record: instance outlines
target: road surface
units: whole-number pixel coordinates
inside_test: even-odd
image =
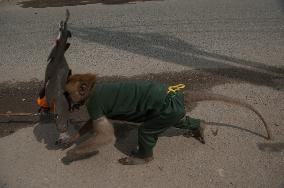
[[[1,0],[0,8],[0,112],[34,112],[37,108],[34,102],[43,77],[47,57],[56,36],[58,21],[64,18],[66,7],[71,11],[70,28],[72,33],[71,46],[66,53],[66,57],[74,73],[94,72],[98,74],[99,82],[121,79],[149,79],[163,81],[169,83],[185,83],[189,89],[209,91],[245,100],[259,110],[272,129],[273,141],[264,140],[265,131],[261,122],[252,112],[236,106],[215,102],[204,102],[194,105],[191,115],[212,122],[206,132],[207,144],[203,145],[191,138],[184,137],[176,130],[171,129],[160,138],[155,151],[155,160],[147,165],[139,166],[122,166],[116,160],[126,155],[136,144],[137,129],[117,126],[118,141],[115,145],[103,148],[97,156],[65,166],[60,160],[66,152],[56,149],[53,144],[57,135],[53,123],[36,123],[34,118],[20,119],[0,117],[0,187],[8,188],[67,187],[216,187],[267,187],[280,188],[284,187],[284,49],[284,0],[227,0],[183,0],[141,1],[126,3],[122,1],[108,0],[99,3],[95,0],[59,1],[35,0],[23,2]],[[76,119],[86,120],[86,114],[83,110]]]

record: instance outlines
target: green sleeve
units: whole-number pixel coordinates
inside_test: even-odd
[[[87,105],[87,110],[89,115],[91,119],[95,120],[103,116],[104,116],[103,110],[100,104],[97,100],[90,100]]]

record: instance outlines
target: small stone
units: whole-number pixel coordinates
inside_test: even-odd
[[[218,169],[217,171],[221,177],[225,177],[225,173],[224,169]]]
[[[213,136],[217,136],[218,134],[218,129],[215,130],[211,129],[211,131],[213,135]]]

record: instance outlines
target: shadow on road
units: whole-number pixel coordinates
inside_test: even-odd
[[[117,136],[117,141],[115,145],[120,151],[126,154],[129,154],[129,151],[137,146],[137,131],[138,129],[134,127],[127,124],[114,124],[115,132],[116,138]],[[44,143],[46,148],[49,150],[54,150],[63,149],[59,146],[55,144],[59,137],[59,132],[58,132],[54,123],[37,123],[34,128],[33,132],[38,142]],[[92,136],[94,136],[94,134],[87,134],[84,136],[76,142],[76,145],[81,144],[79,143],[83,142]],[[77,130],[81,127],[82,121],[77,124],[72,124],[73,128],[69,127],[70,129]]]
[[[49,150],[55,150],[60,149],[60,147],[55,145],[55,141],[58,140],[59,136],[59,132],[58,132],[54,123],[50,123],[40,122],[38,123],[37,123],[33,131],[34,134],[38,142],[44,143],[46,148]]]
[[[115,131],[117,139],[115,146],[118,150],[126,155],[130,155],[131,151],[137,148],[138,142],[138,126],[136,127],[131,125],[125,124],[116,124],[115,127]],[[214,122],[206,122],[210,125],[208,128],[215,126],[218,127],[226,127],[235,129],[241,131],[250,133],[250,134],[258,136],[265,139],[267,137],[260,134],[245,128],[240,127],[233,125],[226,124]],[[176,128],[169,128],[169,129],[159,136],[164,137],[169,137],[182,136],[189,137],[185,135],[188,131],[180,129]],[[263,144],[259,144],[259,148],[269,147],[271,150],[271,148],[278,152],[280,148],[281,149],[284,150],[284,145],[283,143],[281,144],[275,144],[269,145]]]
[[[248,129],[240,127],[233,125],[226,124],[222,123],[211,122],[207,122],[208,125],[219,127],[226,127],[234,129],[238,129],[238,130],[253,134],[254,135],[261,137],[265,139],[268,137],[263,135],[262,135],[258,133],[252,131]]]
[[[54,144],[56,143],[56,142],[59,138],[59,133],[57,130],[55,123],[54,123],[51,121],[45,121],[37,123],[33,131],[34,134],[38,142],[40,142],[44,143],[46,148],[49,150],[53,150],[64,149],[62,146]],[[76,121],[71,124],[71,122],[69,122],[68,130],[68,134],[72,135],[74,132],[79,130],[81,126],[86,122],[84,121]],[[75,143],[78,144],[84,141],[90,137],[91,136],[93,136],[91,134],[87,134],[80,139]]]
[[[118,150],[126,155],[130,155],[131,151],[137,148],[138,144],[138,126],[125,123],[114,123],[115,134],[117,139],[115,145]],[[38,142],[43,142],[48,150],[57,150],[62,148],[59,146],[55,145],[55,141],[59,138],[59,134],[54,123],[37,123],[33,131],[36,138]],[[254,135],[264,138],[267,138],[260,134],[245,128],[240,127],[221,123],[211,122],[207,122],[210,126],[207,128],[214,127],[226,127],[235,129],[241,131],[247,132]],[[263,151],[280,152],[284,149],[284,143],[275,143],[271,144],[263,143],[258,144],[259,149]],[[174,128],[170,128],[159,136],[163,137],[186,136],[187,131],[185,130]],[[88,134],[81,138],[76,144],[83,142],[94,134]],[[80,123],[72,125],[74,129],[78,130],[82,124],[83,121],[80,121]]]
[[[284,0],[279,0],[277,1],[280,7],[282,8],[282,12],[284,12]],[[283,187],[284,187],[284,186],[283,185]]]
[[[122,124],[114,124],[116,139],[115,147],[121,152],[126,155],[130,155],[132,150],[136,149],[138,144],[138,127],[130,126],[132,125]]]
[[[258,147],[261,151],[274,152],[280,152],[284,151],[284,143],[258,143],[258,145],[257,143]]]
[[[95,4],[99,3],[108,5],[117,4],[123,4],[139,2],[150,1],[163,1],[161,0],[31,0],[27,1],[19,2],[18,5],[19,5],[23,8],[37,8],[56,7],[71,6],[84,5],[91,4]]]
[[[69,28],[73,31],[75,37],[90,42],[96,43],[115,48],[136,54],[158,59],[163,61],[187,66],[217,75],[221,75],[228,78],[232,78],[236,80],[249,82],[255,84],[269,86],[276,89],[282,88],[284,87],[274,82],[275,80],[283,79],[284,75],[284,67],[275,67],[252,61],[244,60],[233,57],[212,53],[201,50],[190,44],[176,37],[168,35],[163,35],[159,33],[149,33],[133,32],[113,31],[105,28],[89,27],[79,28],[73,26]]]

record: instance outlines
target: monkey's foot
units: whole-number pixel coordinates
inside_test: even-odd
[[[195,130],[191,130],[183,136],[189,137],[193,137],[199,141],[203,144],[205,144],[205,139],[204,132],[206,128],[206,126],[204,122],[201,122],[200,126]]]
[[[118,160],[119,162],[120,163],[124,165],[135,165],[144,164],[149,162],[153,160],[155,158],[151,157],[143,158],[129,157],[126,157],[122,158]]]
[[[82,159],[87,159],[99,153],[98,151],[95,151],[91,152],[82,154],[78,154],[67,152],[67,155],[61,159],[62,163],[66,165],[68,165],[72,163],[73,161],[84,160]]]

